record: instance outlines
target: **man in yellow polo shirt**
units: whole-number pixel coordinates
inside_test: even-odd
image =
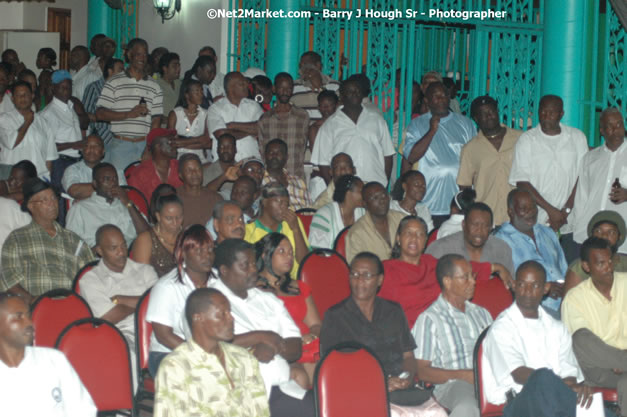
[[[627,316],[627,273],[615,273],[612,261],[612,250],[609,241],[596,237],[590,237],[583,244],[581,249],[582,269],[591,277],[568,292],[562,303],[562,319],[573,336],[573,349],[587,381],[598,386],[617,389],[621,416],[627,416],[627,328],[625,320]]]
[[[261,239],[266,235],[273,232],[281,233],[287,237],[294,249],[294,263],[290,275],[293,279],[297,279],[299,264],[310,250],[308,240],[302,224],[295,212],[289,209],[289,195],[286,187],[276,182],[272,182],[264,186],[261,191],[261,196],[260,213],[257,219],[253,222],[246,225],[246,229],[245,240],[251,243],[255,243]]]

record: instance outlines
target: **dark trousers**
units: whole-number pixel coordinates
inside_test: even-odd
[[[573,233],[569,233],[567,234],[561,235],[560,240],[560,244],[564,252],[567,263],[569,265],[574,261],[580,257],[581,244],[576,243],[573,238]]]
[[[165,352],[149,352],[148,362],[148,366],[149,372],[153,378],[156,378],[156,376],[160,363],[165,357],[169,353]]]
[[[272,389],[269,401],[270,413],[271,417],[315,417],[315,412],[313,391],[309,390],[302,400],[285,395],[276,385]]]
[[[64,173],[67,167],[79,161],[81,158],[73,158],[62,155],[58,157],[60,158],[52,162],[51,183],[54,187],[55,185],[56,190],[60,192],[64,191],[61,184]],[[59,201],[59,215],[57,219],[60,225],[65,226],[65,220],[67,213],[65,200],[62,197]]]
[[[522,391],[511,401],[505,406],[503,417],[574,417],[576,414],[576,405],[577,397],[576,393],[565,384],[557,375],[547,368],[542,368],[533,372],[524,385]]]

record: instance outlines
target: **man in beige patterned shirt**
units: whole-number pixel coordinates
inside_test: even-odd
[[[269,417],[270,413],[265,388],[257,360],[245,349],[226,342],[234,338],[234,321],[230,311],[230,303],[222,293],[213,288],[199,288],[190,294],[186,302],[185,316],[193,337],[178,347],[161,362],[156,380],[154,417],[190,416],[194,415],[240,417]]]

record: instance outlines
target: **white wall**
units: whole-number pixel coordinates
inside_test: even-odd
[[[4,30],[23,29],[23,3],[14,3],[0,3],[0,28]]]
[[[47,11],[48,7],[64,9],[71,9],[71,48],[77,45],[86,45],[87,41],[87,18],[88,0],[55,0],[55,3],[39,2],[33,2],[23,3],[23,29],[32,30],[38,30],[47,31]]]
[[[226,43],[222,47],[222,26],[226,23],[219,19],[211,20],[207,18],[207,9],[212,8],[223,8],[223,0],[182,0],[182,11],[176,14],[171,20],[166,20],[162,25],[161,18],[154,9],[152,0],[138,0],[139,6],[138,36],[148,41],[150,51],[162,45],[172,52],[178,53],[181,58],[181,75],[192,66],[197,56],[198,50],[205,45],[210,45],[216,50],[218,57],[218,69],[225,73],[226,67]]]

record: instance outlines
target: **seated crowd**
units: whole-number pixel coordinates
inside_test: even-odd
[[[312,50],[300,56],[298,79],[283,71],[271,80],[259,69],[219,74],[215,49],[205,46],[181,81],[180,56],[161,47],[149,54],[147,41],[133,38],[124,50],[128,66],[113,57],[118,45],[105,35],[95,35],[89,48],[77,45],[71,52],[71,72],[55,68],[56,53],[45,47],[38,54],[39,79],[20,63],[16,50],[3,51],[0,72],[0,390],[8,394],[1,408],[13,415],[96,416],[95,402],[66,358],[56,350],[32,345],[35,331],[29,311],[38,298],[53,289],[72,289],[74,276],[88,263],[94,267],[82,275],[77,288],[96,316],[117,326],[129,346],[134,390],[138,386],[135,321],[141,295],[150,292],[145,320],[152,325],[147,369],[155,381],[154,415],[314,416],[315,368],[339,343],[363,344],[379,361],[386,379],[391,416],[481,416],[475,389],[478,375],[487,401],[502,406],[505,417],[575,416],[577,407],[590,407],[595,387],[616,389],[619,403],[605,410],[605,416],[627,416],[627,193],[627,149],[623,114],[611,107],[599,115],[603,145],[589,151],[584,133],[560,122],[564,114],[562,98],[548,94],[539,100],[538,125],[523,132],[502,124],[495,99],[486,95],[472,99],[469,116],[462,115],[453,90],[436,71],[427,72],[416,86],[417,102],[401,144],[393,144],[388,125],[370,95],[370,80],[358,73],[338,82],[322,72],[322,57]],[[343,259],[348,297],[324,311],[315,302],[317,290],[299,278],[311,253]],[[513,304],[495,311],[491,303],[504,301],[477,296],[487,284],[497,285]],[[473,369],[476,344],[482,343],[482,369]],[[398,148],[401,176],[391,175]]]

